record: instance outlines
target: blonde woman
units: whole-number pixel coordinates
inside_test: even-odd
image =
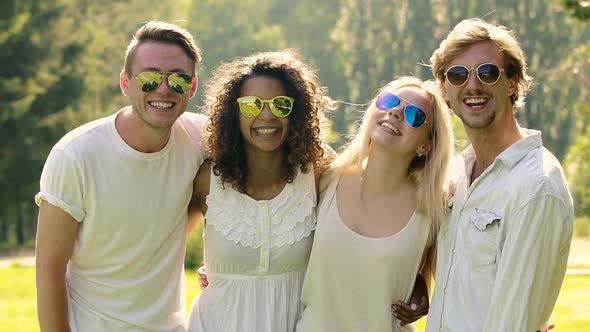
[[[417,273],[428,273],[427,257],[434,244],[439,223],[443,220],[446,205],[445,201],[444,180],[448,163],[451,156],[453,139],[448,109],[434,82],[410,77],[402,77],[391,82],[381,89],[366,111],[359,132],[342,154],[337,158],[330,171],[322,175],[322,186],[326,187],[319,210],[315,238],[301,297],[304,310],[296,331],[413,331],[412,325],[403,325],[391,315],[390,305],[400,301],[407,302],[410,298]]]

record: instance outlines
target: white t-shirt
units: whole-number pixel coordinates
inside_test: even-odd
[[[66,272],[66,281],[69,298],[69,318],[72,331],[184,331],[185,300],[183,263],[186,245],[187,208],[192,192],[192,182],[204,158],[201,142],[201,126],[204,116],[186,112],[175,123],[168,143],[161,151],[153,153],[138,152],[125,143],[115,128],[115,119],[118,113],[86,124],[68,133],[52,149],[42,172],[39,193],[35,198],[37,205],[43,200],[64,210],[80,223],[73,253]]]

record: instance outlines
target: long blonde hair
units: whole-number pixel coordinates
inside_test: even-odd
[[[448,166],[453,153],[453,135],[450,120],[450,112],[439,90],[437,82],[431,80],[423,81],[415,77],[400,77],[389,83],[379,90],[377,95],[384,91],[392,92],[406,87],[419,89],[425,91],[428,95],[433,116],[431,133],[432,145],[432,151],[428,156],[417,157],[412,161],[408,170],[408,175],[413,181],[417,187],[416,196],[418,212],[424,215],[430,220],[431,240],[435,238],[439,226],[443,219],[447,205],[447,199],[445,179]],[[371,142],[371,125],[379,113],[375,103],[376,98],[373,99],[365,112],[358,133],[334,162],[333,166],[336,170],[352,167],[362,170],[363,165],[369,154]]]

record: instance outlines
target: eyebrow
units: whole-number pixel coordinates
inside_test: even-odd
[[[146,67],[141,70],[142,71],[154,71],[162,73],[179,73],[184,74],[193,75],[194,73],[187,72],[187,71],[181,68],[175,68],[169,71],[163,71],[159,68],[155,67]]]

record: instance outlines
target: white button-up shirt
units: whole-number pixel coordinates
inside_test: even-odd
[[[455,188],[448,223],[442,226],[437,243],[438,248],[435,292],[428,317],[426,331],[530,331],[543,330],[555,304],[565,273],[573,230],[573,203],[559,162],[542,144],[540,132],[532,131],[531,135],[514,144],[500,154],[490,166],[470,185],[471,172],[475,161],[475,155],[471,146],[454,160],[451,170],[451,188]]]

